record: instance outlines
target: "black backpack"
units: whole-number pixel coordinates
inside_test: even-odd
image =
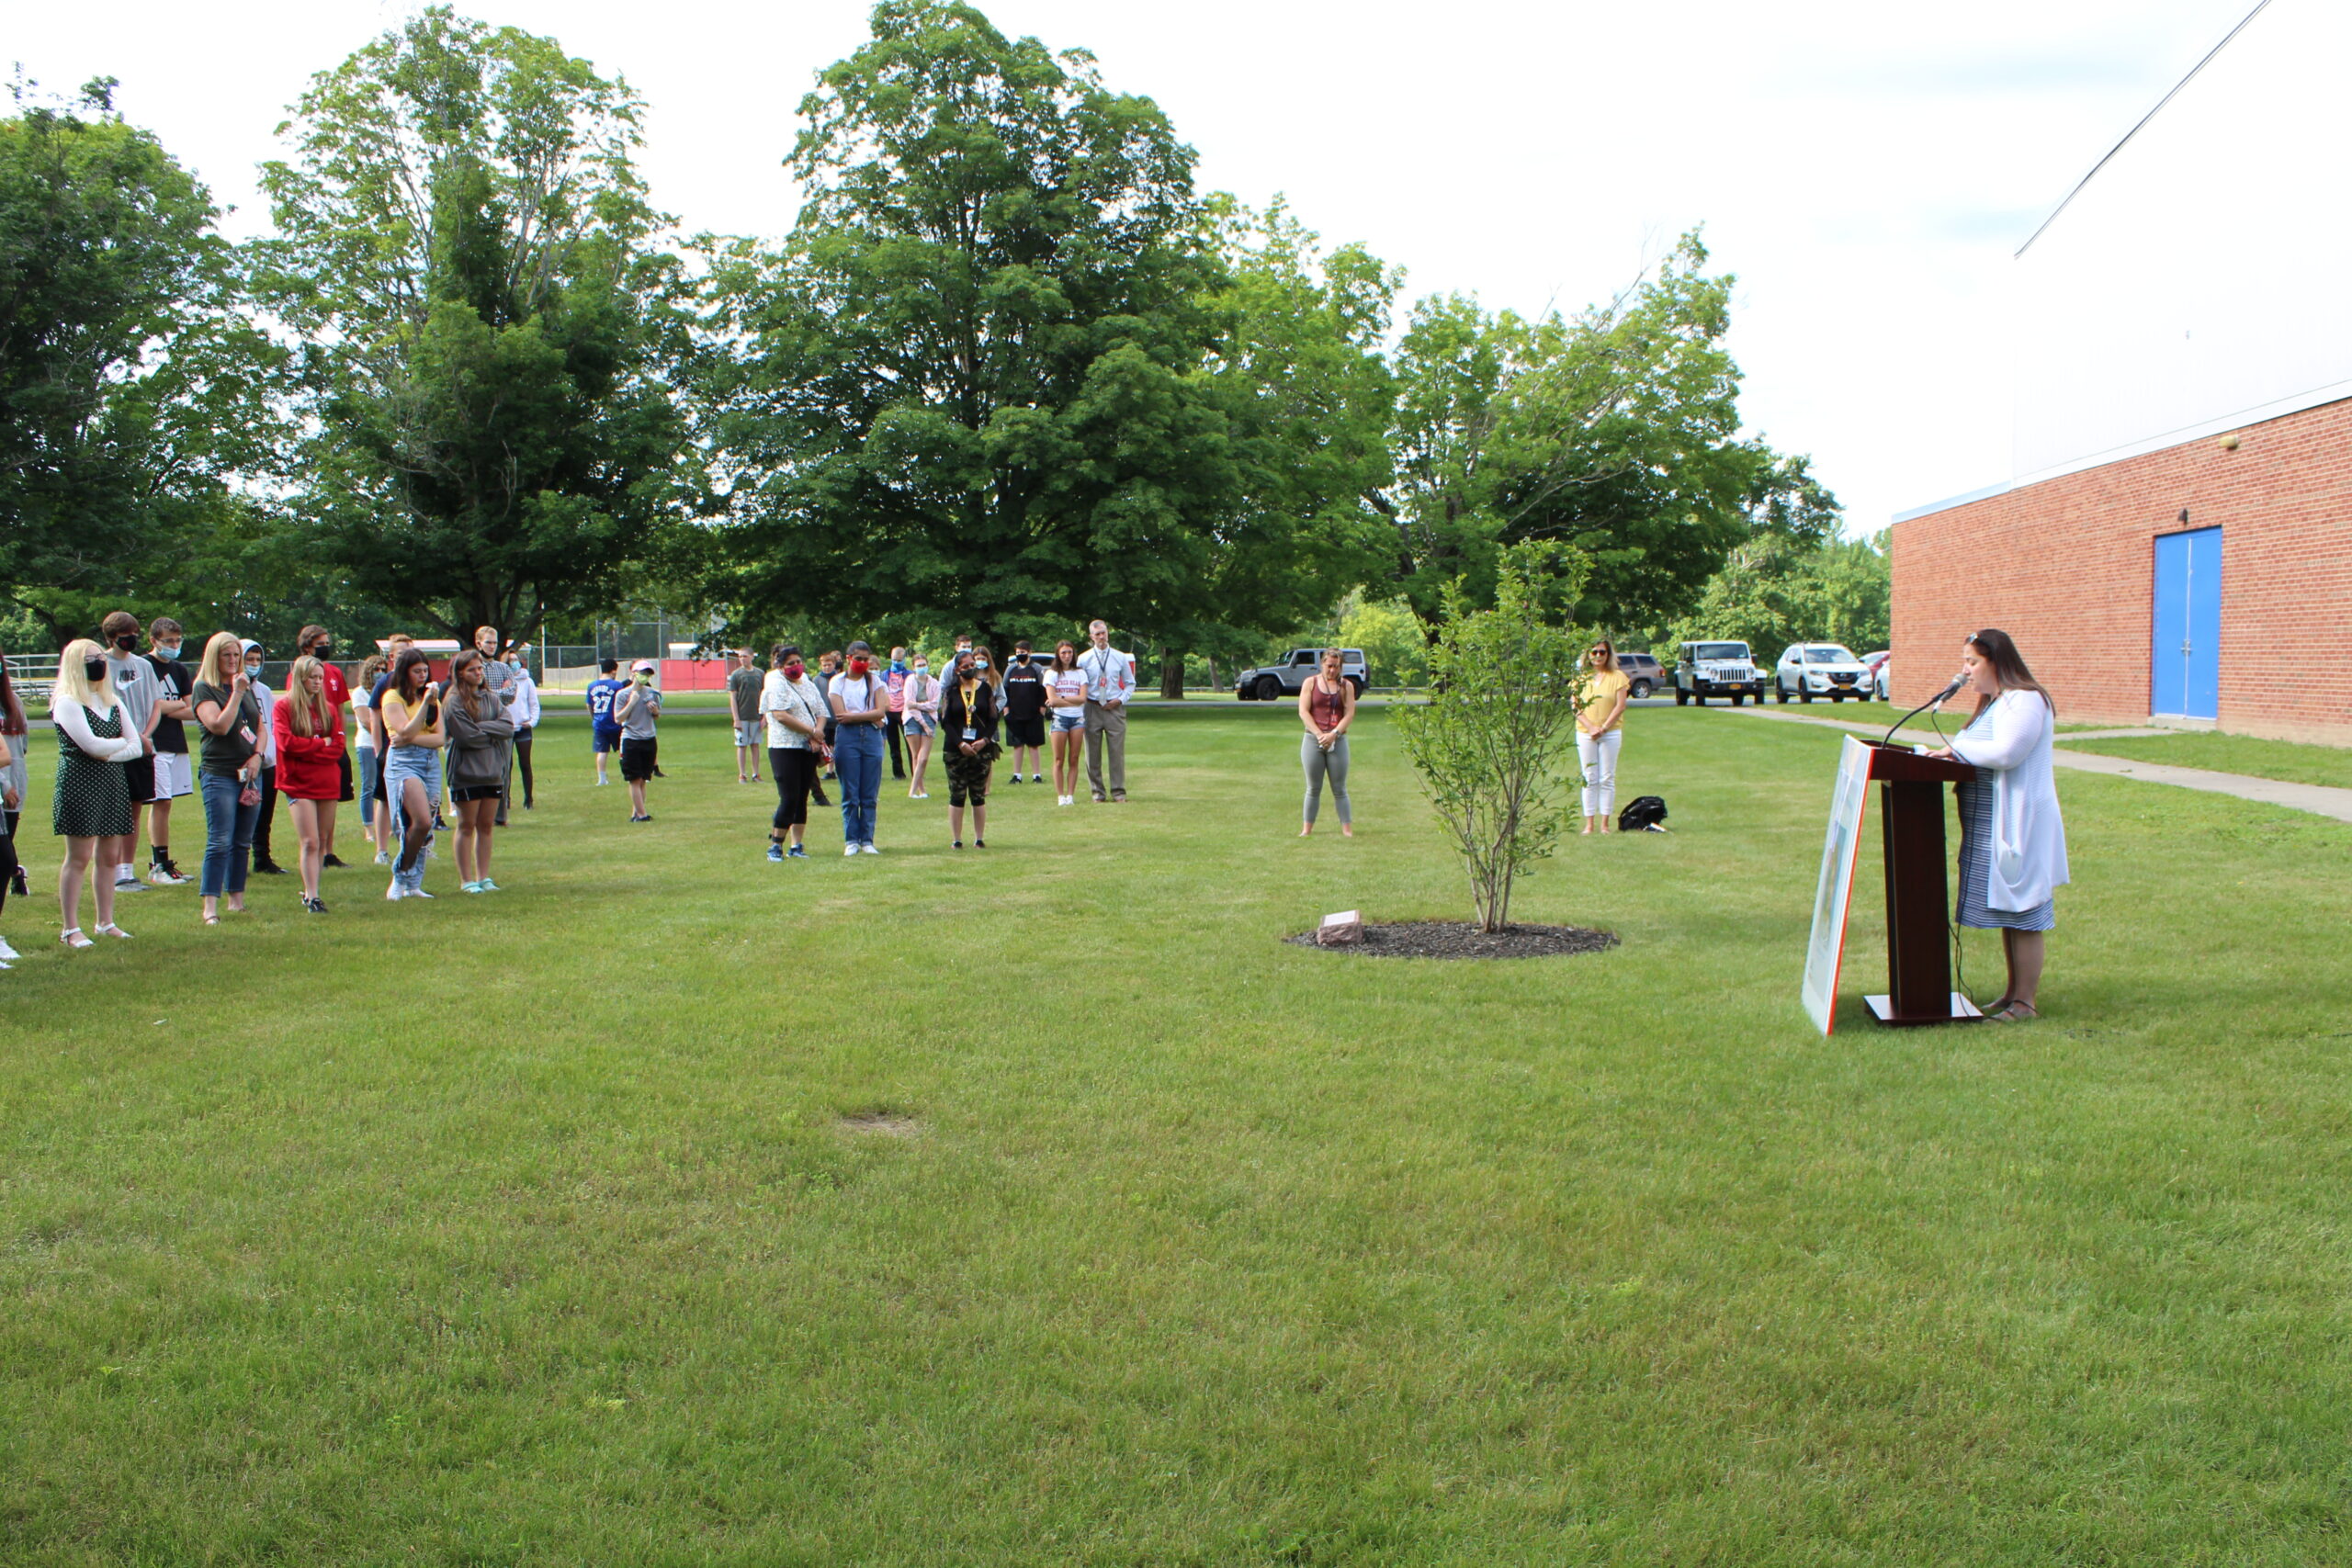
[[[1661,825],[1668,814],[1665,801],[1657,795],[1643,795],[1632,800],[1622,811],[1618,819],[1618,829],[1623,831],[1665,831]]]

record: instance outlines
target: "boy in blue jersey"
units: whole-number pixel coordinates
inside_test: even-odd
[[[592,722],[592,736],[596,773],[595,784],[600,786],[607,784],[608,757],[620,749],[621,729],[611,715],[616,694],[626,689],[628,683],[616,678],[618,659],[606,658],[600,662],[601,677],[590,682],[586,690],[586,703]]]

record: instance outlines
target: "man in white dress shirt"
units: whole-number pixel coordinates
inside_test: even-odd
[[[1090,624],[1091,647],[1078,657],[1085,680],[1084,729],[1088,776],[1093,802],[1103,803],[1106,797],[1102,754],[1107,745],[1109,755],[1108,800],[1120,804],[1125,800],[1124,759],[1126,705],[1136,685],[1133,657],[1111,647],[1107,624],[1098,618]]]

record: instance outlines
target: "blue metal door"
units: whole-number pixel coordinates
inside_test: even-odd
[[[2151,712],[2155,715],[2209,718],[2217,717],[2222,579],[2222,529],[2216,527],[2156,537],[2152,649]]]

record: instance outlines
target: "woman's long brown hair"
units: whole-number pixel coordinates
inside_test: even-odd
[[[2055,700],[2033,676],[2010,636],[2000,629],[1989,628],[1981,630],[1965,639],[1968,646],[1974,647],[1991,666],[2002,692],[2022,689],[2041,694],[2055,719]],[[1973,715],[1980,715],[1995,697],[1980,694]]]
[[[6,667],[5,651],[0,649],[0,733],[19,736],[28,734],[28,722],[19,698]]]

